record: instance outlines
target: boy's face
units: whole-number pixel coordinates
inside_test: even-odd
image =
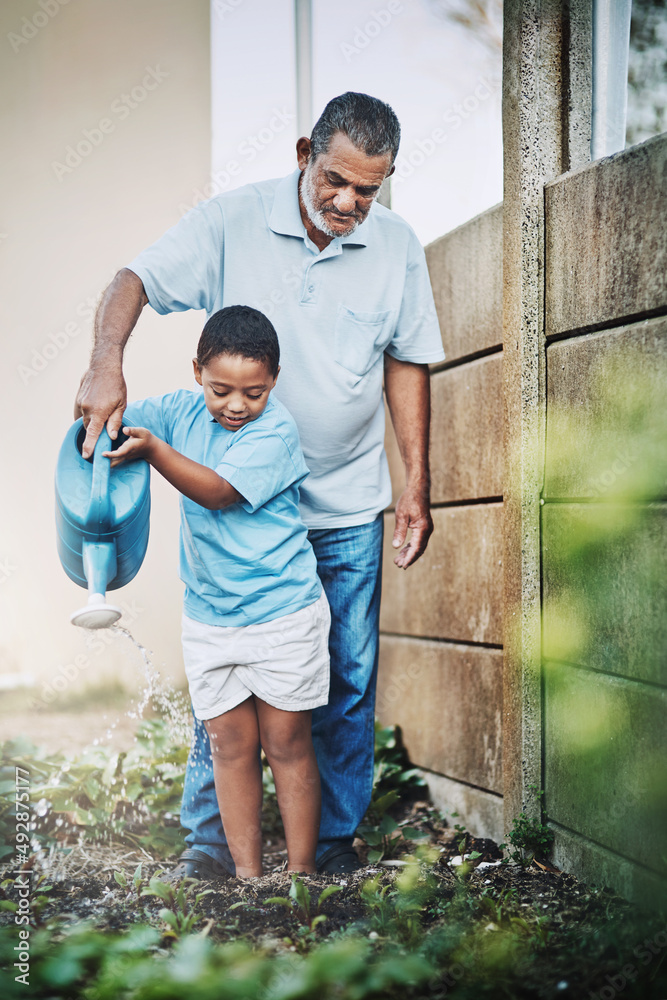
[[[193,359],[195,379],[203,388],[207,409],[220,425],[234,432],[259,417],[266,407],[270,392],[276,381],[266,363],[237,355],[221,354],[211,359],[205,366],[201,366]]]

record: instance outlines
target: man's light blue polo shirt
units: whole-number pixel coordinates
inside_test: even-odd
[[[247,185],[197,206],[127,266],[141,278],[151,306],[160,313],[203,308],[209,316],[222,307],[237,304],[251,305],[269,315],[279,335],[282,368],[274,392],[294,417],[310,474],[301,491],[301,514],[309,528],[342,527],[370,522],[391,500],[391,487],[384,447],[383,352],[401,361],[430,364],[445,359],[423,249],[411,228],[399,216],[375,202],[366,220],[348,237],[334,238],[321,253],[307,236],[298,207],[298,170],[286,178]]]
[[[299,514],[299,485],[308,473],[300,447],[297,429],[286,408],[271,396],[262,415],[235,432],[225,429],[208,413],[202,392],[182,390],[130,404],[123,419],[127,425],[145,427],[185,456],[216,471],[246,499],[223,510],[209,510],[181,495],[180,575],[185,585],[184,609],[188,616],[198,621],[218,626],[242,626],[270,621],[313,604],[321,593],[315,557]]]

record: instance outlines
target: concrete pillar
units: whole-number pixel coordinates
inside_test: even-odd
[[[537,818],[540,804],[534,788],[541,788],[540,498],[544,467],[543,448],[545,425],[545,348],[543,297],[544,269],[544,184],[565,171],[587,163],[590,140],[591,81],[591,0],[506,0],[504,7],[503,80],[504,188],[503,235],[503,307],[505,454],[504,662],[503,727],[504,814],[506,832],[522,810]]]

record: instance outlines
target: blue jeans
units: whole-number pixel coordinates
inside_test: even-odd
[[[312,735],[322,782],[322,812],[317,853],[319,857],[334,844],[350,844],[370,802],[373,774],[375,690],[377,674],[383,519],[381,515],[372,523],[347,528],[311,530],[308,534],[317,559],[318,571],[331,608],[331,630],[330,637],[331,673],[329,703],[313,711]],[[188,846],[204,851],[223,864],[231,862],[216,798],[209,741],[204,724],[195,719],[192,745],[185,776],[181,823],[189,832],[185,839]]]

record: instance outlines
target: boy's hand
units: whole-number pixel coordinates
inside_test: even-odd
[[[117,450],[103,452],[103,456],[111,458],[111,468],[115,467],[127,459],[137,459],[142,458],[150,460],[150,455],[155,439],[153,434],[145,428],[137,427],[123,427],[122,432],[129,438]]]

